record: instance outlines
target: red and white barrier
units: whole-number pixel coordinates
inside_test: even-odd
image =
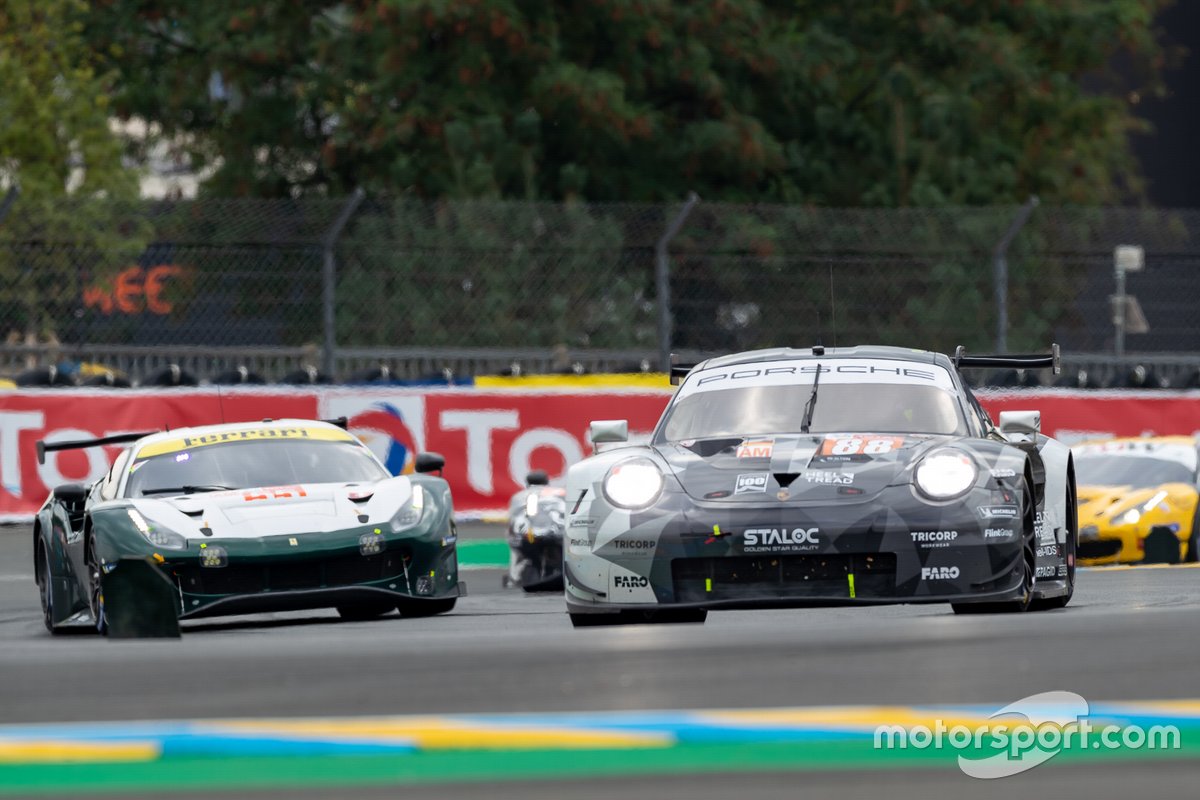
[[[239,390],[206,388],[149,390],[32,390],[0,393],[0,521],[29,520],[53,486],[68,482],[88,482],[105,473],[117,447],[49,453],[43,466],[36,463],[35,442],[97,437],[115,433],[269,418],[349,417],[351,429],[396,472],[411,469],[413,453],[423,449],[443,453],[457,511],[465,517],[502,513],[530,469],[544,469],[554,477],[591,450],[586,438],[588,422],[595,419],[628,418],[632,438],[646,437],[653,428],[671,392],[605,390],[555,391],[356,389]],[[981,401],[994,417],[1008,409],[1040,409],[1043,431],[1071,443],[1087,438],[1150,434],[1191,434],[1200,429],[1200,392],[1097,392],[1050,390],[1041,392],[981,394]]]

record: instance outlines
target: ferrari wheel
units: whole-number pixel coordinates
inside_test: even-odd
[[[458,598],[452,597],[439,600],[405,601],[397,605],[397,609],[402,617],[411,618],[427,617],[450,612],[454,609]]]
[[[36,574],[44,620],[44,625],[51,634],[57,633],[53,620],[55,616],[54,609],[53,592],[49,557],[44,545],[39,542],[37,549]]]
[[[336,610],[341,618],[348,621],[364,621],[374,619],[384,615],[392,611],[394,607],[389,602],[368,602],[337,606]]]
[[[96,632],[102,636],[107,636],[108,628],[102,584],[102,573],[100,564],[95,554],[94,537],[89,539],[86,551],[86,566],[90,581],[90,590],[89,594],[90,608],[94,621]]]

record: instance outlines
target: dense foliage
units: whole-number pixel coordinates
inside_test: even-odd
[[[350,187],[442,197],[659,201],[679,199],[690,189],[711,200],[883,206],[1003,203],[1038,194],[1047,202],[1096,203],[1116,201],[1138,186],[1126,136],[1137,127],[1135,97],[1155,87],[1162,56],[1151,27],[1162,0],[881,0],[837,4],[812,0],[345,0],[96,0],[88,30],[93,42],[123,78],[118,111],[158,121],[168,135],[185,133],[199,163],[221,165],[208,187],[212,193],[272,196],[314,190],[342,193]],[[1126,65],[1122,80],[1108,73],[1113,63]]]

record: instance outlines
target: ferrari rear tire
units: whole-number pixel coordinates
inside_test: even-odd
[[[438,600],[407,601],[399,603],[396,607],[402,617],[411,618],[427,617],[450,612],[455,608],[458,597],[452,597]]]
[[[36,575],[42,607],[44,624],[49,633],[54,634],[58,633],[53,622],[55,614],[51,573],[49,557],[44,545],[39,542],[37,546],[36,563]]]
[[[394,607],[391,603],[384,601],[375,601],[336,606],[336,610],[341,618],[348,621],[364,621],[374,619],[384,615],[392,611]]]
[[[102,636],[107,636],[108,628],[102,581],[102,573],[100,565],[95,554],[94,536],[88,539],[85,554],[85,560],[87,572],[89,576],[89,606],[94,622],[96,632]]]

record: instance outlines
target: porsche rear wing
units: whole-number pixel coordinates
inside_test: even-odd
[[[1059,345],[1055,343],[1051,347],[1051,354],[1010,354],[988,355],[967,355],[964,346],[957,346],[953,359],[956,369],[971,368],[1002,369],[1051,369],[1054,375],[1061,374],[1060,351]]]
[[[76,449],[83,449],[114,444],[121,444],[132,442],[158,432],[156,431],[134,433],[125,433],[91,439],[51,442],[40,440],[36,442],[37,460],[39,464],[45,464],[45,453],[49,452]]]

